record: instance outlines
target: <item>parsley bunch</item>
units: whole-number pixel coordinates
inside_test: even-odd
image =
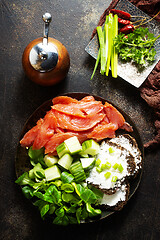
[[[118,53],[120,58],[125,61],[132,61],[139,65],[139,67],[143,67],[147,62],[150,63],[154,61],[154,58],[156,54],[156,52],[154,48],[154,44],[155,42],[160,36],[154,37],[154,34],[150,33],[148,29],[149,28],[143,28],[141,27],[134,30],[133,33],[128,34],[126,39],[125,34],[121,33],[115,38],[114,43],[116,49]]]

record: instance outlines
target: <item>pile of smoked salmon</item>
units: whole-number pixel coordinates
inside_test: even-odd
[[[106,138],[111,138],[115,137],[115,131],[120,128],[128,131],[132,131],[132,127],[126,123],[124,118],[120,112],[113,106],[106,101],[104,105],[101,101],[94,100],[96,99],[92,96],[87,96],[79,100],[66,96],[57,96],[52,101],[53,105],[51,106],[51,110],[47,112],[43,119],[39,119],[34,127],[27,132],[21,140],[20,143],[22,147],[28,147],[33,146],[33,149],[39,149],[43,147],[45,148],[45,154],[50,153],[56,155],[56,147],[67,139],[73,136],[77,136],[81,143],[88,139],[93,139],[98,142],[99,141]]]

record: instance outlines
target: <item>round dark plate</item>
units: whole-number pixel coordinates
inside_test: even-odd
[[[114,106],[121,112],[125,119],[133,128],[133,132],[129,134],[136,139],[137,143],[142,155],[142,168],[136,177],[130,183],[130,190],[129,199],[131,198],[137,189],[140,183],[142,174],[144,159],[144,150],[142,141],[139,133],[137,128],[135,124],[129,116],[123,111],[113,103],[105,99],[98,96],[92,95],[96,100],[100,101],[104,104],[106,101],[110,103]],[[45,102],[39,107],[35,110],[35,111],[29,118],[26,122],[20,135],[20,139],[19,140],[24,136],[24,134],[34,126],[35,126],[37,121],[45,116],[46,112],[50,110],[52,103],[52,99]],[[19,142],[16,150],[15,167],[16,174],[17,178],[25,172],[30,170],[31,167],[26,149],[21,147]],[[72,93],[62,94],[70,97],[75,98],[79,100],[86,96],[91,94],[87,93],[83,93],[76,92]],[[99,220],[105,218],[114,213],[114,211],[107,210],[103,210],[101,216],[97,219],[91,219],[87,222],[91,222]],[[119,134],[121,133],[125,133],[127,132],[123,130],[119,130],[115,133]]]

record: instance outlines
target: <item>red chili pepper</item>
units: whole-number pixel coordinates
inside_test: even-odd
[[[115,9],[111,9],[110,12],[111,13],[119,15],[117,16],[123,19],[129,20],[131,18],[131,14],[128,13],[120,10]]]
[[[119,30],[119,34],[120,32],[126,34],[133,32],[135,28],[134,25],[130,24],[128,25],[126,25]]]
[[[121,24],[125,25],[132,24],[130,20],[126,20],[119,18],[118,17],[118,22]]]

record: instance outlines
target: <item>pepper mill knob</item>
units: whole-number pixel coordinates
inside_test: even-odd
[[[50,13],[45,13],[42,17],[42,18],[44,22],[44,29],[43,38],[39,38],[34,40],[30,43],[28,45],[25,49],[22,58],[22,63],[24,70],[26,74],[30,79],[38,84],[42,85],[47,86],[53,85],[59,82],[63,79],[64,79],[68,72],[70,65],[70,58],[67,50],[64,45],[57,40],[53,38],[49,38],[48,36],[49,32],[49,25],[52,19],[52,17]]]

